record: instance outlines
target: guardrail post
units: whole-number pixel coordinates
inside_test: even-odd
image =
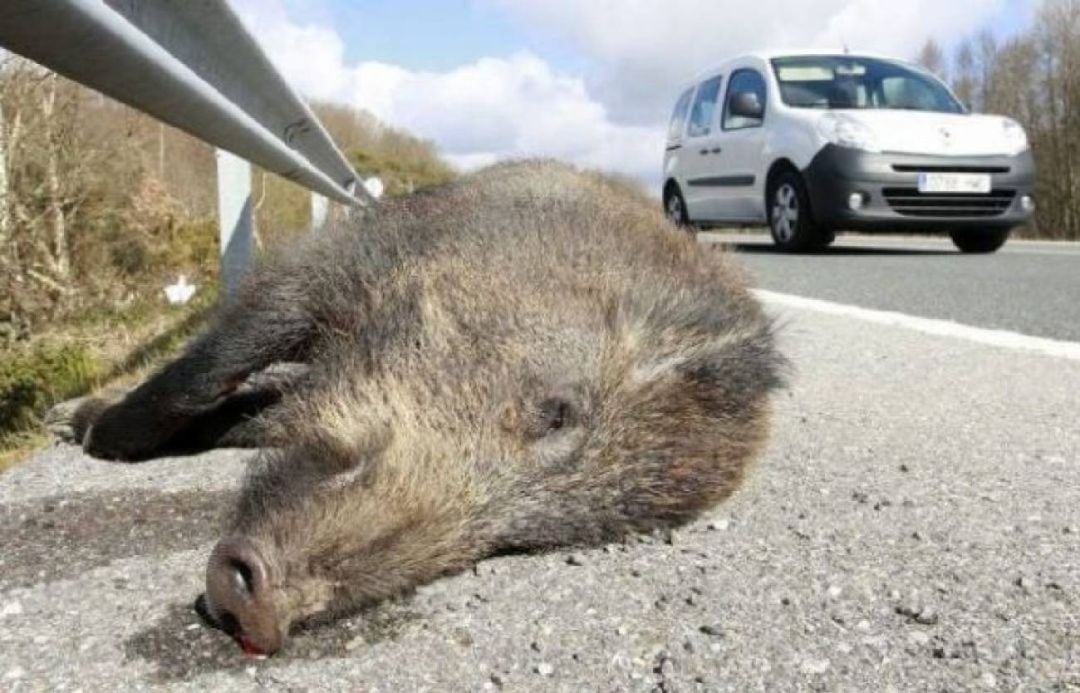
[[[250,268],[252,254],[254,221],[251,192],[251,166],[247,161],[219,148],[216,157],[218,181],[220,259],[220,274],[219,279],[222,297],[232,296]]]
[[[311,192],[311,224],[310,231],[317,232],[323,229],[327,221],[329,209],[329,199],[317,193]]]

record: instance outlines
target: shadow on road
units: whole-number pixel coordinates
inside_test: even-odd
[[[893,248],[874,246],[845,246],[831,247],[823,250],[799,254],[801,255],[824,256],[947,256],[960,255],[958,251],[947,249],[907,248]],[[788,254],[769,244],[747,243],[739,243],[727,244],[718,242],[717,245],[724,245],[740,253],[766,255],[784,255]]]
[[[4,568],[0,580],[0,588],[4,590],[75,578],[93,569],[117,560],[159,552],[165,553],[199,548],[215,539],[227,509],[232,506],[234,493],[181,492],[168,494],[143,491],[118,491],[100,494],[78,494],[45,498],[25,503],[0,506],[0,536],[4,537]]]
[[[421,618],[421,614],[410,608],[404,600],[392,600],[361,611],[348,618],[331,623],[314,623],[308,626],[294,627],[284,650],[268,660],[261,662],[245,657],[231,640],[221,633],[202,624],[191,603],[173,603],[166,606],[164,615],[126,640],[123,646],[126,659],[150,662],[155,668],[153,679],[162,683],[188,681],[208,672],[222,671],[238,673],[246,670],[259,686],[279,687],[283,684],[274,675],[274,669],[300,661],[312,661],[324,658],[362,657],[365,648],[387,639],[395,640],[414,622]]]

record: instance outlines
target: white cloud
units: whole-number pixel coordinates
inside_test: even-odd
[[[589,96],[582,79],[555,73],[546,62],[526,52],[503,58],[485,58],[446,72],[411,72],[375,63],[365,63],[355,68],[350,102],[368,107],[382,119],[436,141],[451,160],[467,168],[507,156],[539,155],[555,157],[588,166],[617,169],[645,177],[657,167],[663,139],[654,128],[612,124],[604,107]]]
[[[348,87],[349,75],[344,63],[345,46],[340,36],[332,29],[314,24],[301,24],[293,22],[281,0],[233,0],[230,4],[241,17],[246,27],[256,39],[291,85],[309,98],[321,100],[338,98]]]
[[[540,156],[554,157],[591,167],[615,170],[646,179],[657,177],[663,134],[655,127],[612,124],[604,106],[589,96],[583,78],[556,73],[545,61],[527,51],[505,57],[487,57],[445,72],[413,71],[380,62],[345,63],[343,41],[333,29],[294,22],[279,1],[237,0],[233,6],[290,83],[309,97],[344,102],[368,110],[387,123],[436,142],[448,160],[462,169],[476,168],[507,157]]]
[[[589,92],[606,104],[617,122],[658,123],[665,117],[679,86],[700,71],[723,60],[751,50],[769,48],[842,48],[911,57],[930,35],[942,39],[971,33],[1002,8],[1003,0],[813,0],[753,0],[749,2],[701,0],[488,0],[519,18],[524,25],[570,39],[579,50],[591,57],[597,69],[588,78]]]

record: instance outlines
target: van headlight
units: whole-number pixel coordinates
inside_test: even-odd
[[[862,150],[876,153],[882,151],[877,136],[871,128],[851,117],[843,114],[833,113],[826,113],[818,122],[818,130],[821,136],[828,142],[838,146]]]
[[[1002,120],[1003,134],[1010,154],[1013,155],[1019,154],[1027,150],[1030,145],[1025,130],[1019,123],[1014,120],[1006,118]]]

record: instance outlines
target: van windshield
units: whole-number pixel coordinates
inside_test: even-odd
[[[894,109],[954,113],[963,113],[965,109],[938,80],[929,74],[898,63],[885,60],[847,56],[797,56],[772,59],[772,64],[780,87],[781,97],[786,105],[799,108],[836,109]]]

